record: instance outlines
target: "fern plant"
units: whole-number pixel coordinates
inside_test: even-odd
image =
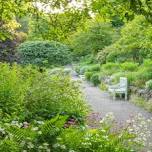
[[[3,126],[5,129],[5,135],[1,138],[0,145],[0,152],[18,152],[23,150],[27,150],[28,152],[39,151],[39,147],[42,151],[43,148],[45,152],[46,148],[52,149],[52,146],[56,140],[57,136],[61,133],[64,128],[64,125],[68,117],[67,116],[63,116],[57,115],[57,116],[53,118],[50,120],[45,121],[44,124],[39,125],[37,124],[31,124],[26,128],[17,126],[19,125],[8,125],[8,124]],[[46,144],[49,143],[48,145]]]
[[[18,143],[15,141],[7,139],[6,139],[2,141],[0,141],[0,152],[19,152],[20,151],[20,147]]]

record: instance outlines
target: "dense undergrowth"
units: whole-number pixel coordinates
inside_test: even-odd
[[[100,122],[100,127],[95,129],[91,128],[86,125],[86,117],[89,109],[85,102],[81,92],[80,93],[78,83],[71,80],[66,70],[49,70],[40,71],[32,66],[22,67],[16,64],[12,65],[1,63],[0,66],[0,82],[1,86],[0,91],[0,100],[4,101],[0,103],[0,151],[7,152],[18,152],[22,151],[35,152],[37,151],[56,152],[60,151],[65,152],[82,152],[87,151],[94,152],[92,151],[115,152],[119,151],[126,152],[137,151],[143,147],[144,142],[136,140],[139,138],[135,132],[130,132],[129,128],[133,126],[129,124],[122,129],[116,129],[115,122],[113,116],[110,114]],[[98,70],[99,67],[92,66],[94,70]]]

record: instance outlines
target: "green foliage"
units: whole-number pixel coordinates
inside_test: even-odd
[[[0,127],[4,134],[2,135],[0,134],[1,139],[0,144],[0,150],[3,150],[5,152],[17,152],[25,150],[34,152],[39,151],[47,151],[52,150],[52,152],[57,152],[61,151],[63,152],[72,151],[82,152],[86,151],[93,152],[99,152],[97,151],[108,152],[106,151],[116,152],[120,151],[125,152],[138,151],[140,147],[139,146],[140,143],[135,142],[136,136],[134,132],[129,132],[129,128],[124,128],[124,130],[119,129],[119,130],[112,131],[114,126],[114,122],[113,117],[109,114],[102,120],[100,128],[94,129],[83,127],[84,128],[72,126],[68,128],[63,127],[66,122],[67,117],[57,115],[57,116],[50,120],[41,122],[36,120],[34,124],[30,124],[30,126],[26,127],[21,123],[17,122],[15,124],[11,124],[7,123]],[[24,135],[25,131],[27,134]],[[16,131],[14,131],[14,127]]]
[[[20,24],[16,22],[16,17],[20,17],[24,16],[28,13],[30,14],[33,10],[33,6],[31,5],[29,1],[28,2],[25,0],[20,1],[8,0],[2,1],[4,0],[0,0],[0,41],[4,41],[8,39],[12,39],[15,33],[16,33],[16,28],[17,30],[20,26]]]
[[[100,83],[99,88],[103,91],[107,91],[108,89],[108,87],[105,83],[101,82],[101,85]]]
[[[128,72],[124,75],[127,77],[129,84],[130,85],[135,85],[136,80],[137,82],[137,76],[136,78],[137,72]],[[138,87],[139,87],[139,86],[138,85]]]
[[[57,139],[57,143],[54,146],[54,150],[58,152],[62,150],[64,152],[70,151],[85,152],[121,152],[119,151],[124,152],[138,151],[138,147],[133,140],[135,137],[135,135],[128,132],[127,129],[122,131],[120,130],[115,132],[111,131],[113,123],[112,123],[110,118],[106,118],[106,120],[101,126],[99,129],[84,129],[84,130],[77,128],[70,128],[63,131]]]
[[[67,64],[71,62],[71,58],[72,58],[70,50],[67,46],[57,42],[51,41],[53,42],[47,41],[30,41],[22,44],[18,47],[18,51],[21,55],[21,62],[24,64],[31,64],[40,66],[44,66],[48,67],[51,65],[63,65]]]
[[[132,61],[140,63],[142,63],[144,58],[151,58],[151,53],[152,47],[151,42],[151,34],[150,34],[152,31],[151,29],[152,25],[146,21],[146,19],[142,16],[136,16],[136,17],[133,21],[129,22],[122,28],[121,32],[121,36],[119,40],[114,43],[110,46],[109,46],[104,50],[106,57],[107,60],[113,62],[117,61],[121,62],[128,61]]]
[[[88,71],[88,70],[90,66],[88,65],[82,65],[84,66],[80,66],[78,71],[80,71],[77,73],[82,74],[83,74]]]
[[[96,85],[100,84],[101,80],[100,82],[100,78],[99,73],[94,73],[91,77],[90,81],[92,82],[94,86],[98,86]]]
[[[120,77],[124,77],[125,75],[125,73],[123,72],[117,72],[113,74],[112,75],[112,79],[113,77],[112,81],[114,84],[119,83],[120,79]]]
[[[144,87],[146,81],[150,80],[151,78],[152,80],[152,74],[151,70],[152,72],[152,67],[144,67],[144,65],[142,65],[136,74],[136,78],[135,83],[134,81],[135,86],[140,87]]]
[[[104,72],[105,75],[112,75],[112,74],[120,71],[120,64],[116,63],[108,62],[110,63],[103,64],[101,68],[101,71]]]
[[[102,49],[106,46],[110,45],[113,41],[116,33],[115,31],[110,24],[101,22],[95,22],[86,29],[87,30],[83,32],[81,31],[75,34],[72,39],[72,46],[74,50],[74,54],[78,55],[79,56],[86,55],[90,53],[96,54],[98,51]]]
[[[41,131],[41,133],[38,137],[40,142],[42,141],[46,141],[50,143],[50,144],[54,144],[52,143],[56,142],[56,137],[65,129],[63,128],[67,120],[68,116],[62,116],[58,115],[56,116],[50,120],[45,121],[45,122],[41,127],[40,125],[39,131]]]
[[[1,117],[7,117],[12,116],[16,117],[19,115],[17,114],[23,113],[24,102],[24,98],[26,94],[26,92],[29,86],[29,83],[32,79],[32,74],[28,73],[26,74],[29,76],[23,75],[24,71],[22,68],[15,64],[16,65],[11,66],[7,64],[2,64],[1,62],[0,67],[0,105],[0,109],[2,110],[2,114]],[[31,68],[26,68],[25,71],[29,69]],[[34,73],[34,70],[33,71]]]
[[[52,117],[58,113],[63,113],[76,116],[76,117],[80,117],[84,116],[87,112],[87,107],[84,101],[78,85],[70,79],[69,75],[63,73],[62,71],[56,74],[49,74],[45,72],[40,73],[37,70],[30,67],[23,68],[17,65],[11,66],[7,64],[0,64],[0,86],[1,84],[0,93],[0,119],[6,118],[11,119],[9,118],[16,119],[23,119],[32,120],[36,118],[43,119],[47,119]]]
[[[0,137],[1,138],[0,143],[0,151],[9,152],[15,152],[24,151],[24,150],[36,152],[37,151],[43,150],[45,151],[52,148],[53,143],[56,142],[56,139],[59,134],[64,130],[64,125],[66,122],[67,116],[61,116],[57,115],[57,116],[49,120],[42,122],[44,121],[36,121],[36,119],[34,124],[32,123],[29,127],[29,123],[26,127],[24,125],[25,121],[24,123],[20,123],[16,121],[15,121],[10,124],[11,123],[3,124],[5,125],[1,126],[1,130],[0,133],[3,131],[3,134],[0,134]]]
[[[96,58],[99,63],[102,64],[106,64],[108,54],[110,54],[108,53],[113,51],[113,45],[109,45],[111,46],[108,46],[103,49],[99,51]]]
[[[96,71],[94,72],[99,72],[100,70],[100,65],[98,64],[93,64],[89,66],[87,71],[91,72]]]
[[[85,21],[87,17],[89,17],[88,11],[87,9],[79,10],[81,9],[69,8],[66,7],[63,13],[44,13],[41,15],[35,17],[35,16],[32,17],[29,22],[29,29],[30,31],[29,36],[29,40],[51,40],[63,42],[68,41],[69,36],[74,33],[79,26],[83,26],[83,22]]]
[[[19,152],[20,150],[20,149],[19,145],[15,142],[11,140],[7,139],[6,139],[2,141],[0,141],[0,151],[3,152]]]
[[[62,73],[60,74],[48,76],[47,75],[43,75],[35,80],[26,97],[25,101],[27,117],[28,119],[43,118],[48,119],[46,118],[51,118],[54,114],[59,113],[66,113],[70,115],[80,116],[80,117],[85,115],[87,110],[87,106],[85,104],[81,93],[80,92],[77,84],[71,81],[70,77],[66,76],[65,77]]]
[[[86,72],[84,73],[85,75],[86,80],[90,81],[91,78],[93,74],[93,72]]]
[[[145,109],[150,112],[152,112],[152,104],[151,100],[147,101],[142,97],[140,97],[136,95],[132,95],[131,98],[131,100],[130,101],[136,105]]]
[[[125,62],[121,64],[121,67],[123,71],[137,71],[138,70],[138,66],[140,66],[136,63],[130,62]]]
[[[104,19],[106,20],[110,19],[114,25],[115,26],[114,22],[115,23],[116,22],[118,27],[122,25],[124,20],[125,21],[131,19],[132,19],[134,14],[133,13],[130,9],[129,11],[129,5],[130,1],[112,0],[114,1],[108,0],[93,0],[92,3],[92,8],[93,12],[97,13],[103,16]]]
[[[152,90],[152,79],[146,82],[146,88],[150,90]]]
[[[125,21],[132,20],[134,18],[135,14],[140,15],[138,14],[144,15],[147,21],[151,22],[152,20],[151,21],[152,11],[151,13],[152,6],[151,1],[143,0],[133,0],[129,1],[115,0],[93,0],[92,3],[92,11],[101,15],[106,19],[115,20],[113,21],[117,20],[114,18],[116,18],[120,19],[115,22],[117,23],[121,22],[120,23],[120,25],[118,24],[119,27],[121,25],[123,20]]]

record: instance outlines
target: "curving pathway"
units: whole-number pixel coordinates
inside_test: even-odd
[[[121,124],[125,123],[124,122],[132,117],[133,117],[140,113],[141,114],[146,118],[151,118],[152,116],[152,114],[139,107],[138,107],[131,103],[127,101],[117,100],[113,100],[109,93],[102,91],[97,87],[92,86],[92,85],[85,81],[82,81],[81,88],[82,86],[82,90],[84,93],[86,100],[91,107],[91,108],[94,113],[98,113],[101,117],[104,117],[107,113],[111,112],[113,113],[115,117],[117,122]],[[76,74],[74,71],[72,74],[72,78],[76,80],[81,80]]]
[[[117,100],[113,100],[109,93],[102,91],[98,88],[93,86],[86,82],[83,82],[82,85],[83,91],[85,95],[86,99],[86,100],[91,107],[93,111],[99,113],[103,118],[107,113],[111,112],[113,113],[115,117],[117,122],[119,123],[123,123],[130,118],[135,116],[139,113],[143,115],[146,118],[151,118],[152,116],[152,114],[150,113],[149,113],[143,109],[138,107],[131,103],[127,101]]]

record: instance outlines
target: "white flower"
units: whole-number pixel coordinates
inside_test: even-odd
[[[62,149],[66,149],[66,146],[65,145],[61,145],[60,148]]]
[[[34,148],[34,145],[30,142],[29,142],[27,147],[30,149]]]
[[[52,146],[55,148],[56,148],[60,146],[60,145],[61,144],[57,143]]]
[[[38,131],[38,134],[41,135],[42,133],[42,131]]]
[[[45,123],[42,121],[37,121],[37,123],[41,125]]]
[[[33,131],[36,131],[40,128],[37,127],[32,128]]]
[[[44,146],[49,146],[49,144],[47,143],[43,143]]]
[[[69,150],[69,152],[76,152],[73,150]]]
[[[46,152],[50,152],[50,149],[46,149]]]

